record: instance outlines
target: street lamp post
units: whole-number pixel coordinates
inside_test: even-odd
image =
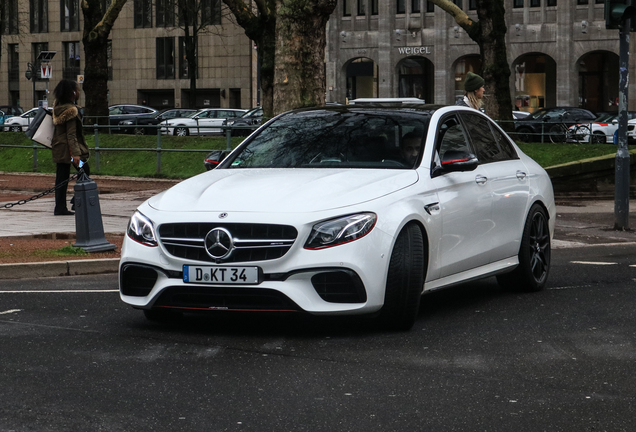
[[[25,76],[27,80],[32,80],[33,90],[32,94],[33,98],[33,107],[37,107],[36,98],[35,87],[35,83],[37,71],[37,65],[33,65],[32,63],[27,63],[27,71],[25,72]]]

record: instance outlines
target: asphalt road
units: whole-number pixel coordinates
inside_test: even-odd
[[[419,320],[409,333],[389,333],[374,327],[372,321],[357,319],[312,319],[295,316],[210,315],[189,317],[182,322],[164,326],[146,321],[142,313],[121,303],[116,290],[116,275],[2,281],[0,285],[0,431],[496,431],[636,431],[636,316],[634,284],[636,274],[636,245],[554,250],[549,288],[537,294],[521,294],[502,291],[492,279],[424,295]]]

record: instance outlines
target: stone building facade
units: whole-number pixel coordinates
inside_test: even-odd
[[[326,62],[327,101],[341,102],[358,97],[420,97],[431,103],[450,104],[463,94],[463,81],[468,71],[480,72],[479,48],[447,13],[425,0],[339,0],[337,8],[329,22]],[[566,106],[579,106],[595,112],[617,111],[619,68],[619,30],[605,30],[603,0],[504,0],[507,28],[507,51],[511,71],[510,84],[512,100],[518,110],[531,112],[543,107]],[[474,0],[454,0],[472,19],[477,20]],[[630,110],[636,107],[631,79],[630,87]],[[630,58],[630,75],[636,73],[635,60]]]
[[[84,48],[82,42],[83,19],[79,0],[5,0],[9,16],[1,42],[2,55],[0,69],[0,104],[18,104],[27,109],[45,99],[47,87],[50,92],[61,78],[76,79],[84,73]],[[161,0],[136,0],[126,2],[110,34],[109,65],[109,104],[146,104],[158,109],[172,107],[190,108],[188,95],[190,83],[183,48],[184,31],[176,25],[178,18],[166,12],[160,5],[171,3]],[[199,36],[196,108],[212,107],[249,108],[257,104],[255,50],[242,29],[231,22],[220,0],[207,0],[210,24]],[[51,62],[52,76],[48,81],[36,77],[35,83],[25,77],[28,62],[34,65],[40,51],[57,51]]]

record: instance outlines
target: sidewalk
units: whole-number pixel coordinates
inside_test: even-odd
[[[636,243],[636,231],[621,232],[613,230],[615,220],[614,211],[614,201],[608,200],[557,198],[557,220],[552,249],[584,247],[622,243]],[[52,196],[48,195],[32,202],[6,209],[0,209],[0,237],[34,236],[38,235],[75,233],[75,218],[71,216],[66,217],[54,216],[52,210],[54,206]],[[117,272],[119,259],[87,259],[83,260],[30,263],[20,264],[0,264],[0,280],[26,277],[36,277]],[[163,189],[155,189],[118,193],[100,193],[99,197],[104,234],[124,234],[130,217],[138,206],[147,199]],[[0,194],[0,206],[17,200],[7,200]],[[630,227],[636,228],[636,220],[630,220]],[[71,186],[68,194],[72,194]]]

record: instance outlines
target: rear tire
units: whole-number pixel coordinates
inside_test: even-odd
[[[137,135],[146,135],[146,129],[141,127],[138,127],[134,129],[134,134]]]
[[[174,130],[174,135],[177,136],[187,136],[189,135],[189,131],[188,128],[184,127],[176,127]]]
[[[517,132],[517,136],[518,136],[520,141],[527,143],[531,142],[533,138],[532,130],[528,128],[520,128]]]
[[[427,258],[422,232],[416,224],[412,223],[405,226],[399,234],[390,258],[385,294],[384,305],[379,316],[383,325],[389,330],[407,331],[413,326],[418,314],[425,277]]]
[[[519,254],[519,265],[512,272],[497,276],[498,283],[503,287],[517,291],[532,292],[540,291],[545,287],[550,270],[551,250],[549,226],[546,211],[538,204],[534,204],[530,210],[525,224]]]

